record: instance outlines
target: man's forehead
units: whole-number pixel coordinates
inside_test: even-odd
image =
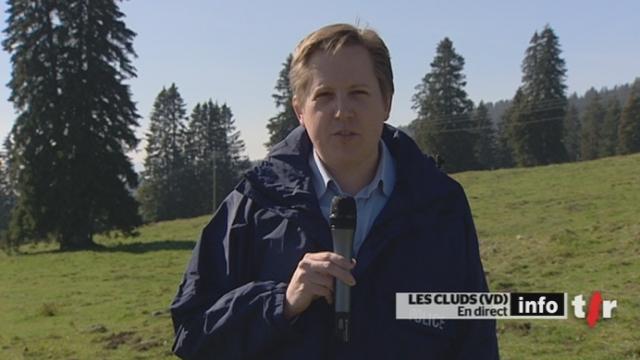
[[[331,88],[337,85],[333,82],[327,81],[323,79],[317,79],[320,81],[314,81],[312,84],[312,89],[318,89]],[[359,82],[349,82],[348,86],[351,88],[360,88],[369,87],[373,84],[369,83]]]
[[[314,87],[324,84],[339,81],[347,81],[352,85],[356,83],[363,85],[370,85],[376,81],[375,75],[372,64],[368,53],[363,47],[363,51],[358,54],[359,50],[342,53],[331,54],[326,52],[314,54],[310,60],[307,69],[312,78],[312,82]]]
[[[319,62],[330,62],[335,59],[338,59],[344,57],[350,57],[348,58],[356,57],[361,60],[367,59],[371,61],[370,55],[367,49],[360,45],[347,45],[349,46],[344,46],[336,50],[330,50],[318,49],[309,55],[308,67]]]
[[[376,81],[375,77],[359,76],[352,74],[349,76],[336,76],[334,75],[316,71],[312,71],[309,85],[311,90],[327,88],[342,87],[356,88],[357,87],[370,87],[375,85]]]

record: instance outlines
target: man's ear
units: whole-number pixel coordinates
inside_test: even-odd
[[[304,122],[304,116],[302,111],[303,105],[300,99],[297,95],[294,95],[292,99],[292,105],[295,113],[301,126],[304,128],[305,127]]]
[[[385,119],[384,121],[388,120],[390,116],[392,100],[392,95],[385,97],[385,104],[386,114]]]

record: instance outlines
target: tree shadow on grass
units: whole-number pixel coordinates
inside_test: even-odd
[[[23,251],[15,254],[22,256],[29,256],[45,254],[57,254],[72,253],[82,251],[86,251],[112,253],[118,252],[138,254],[159,251],[186,250],[192,250],[197,242],[190,240],[163,240],[161,241],[139,242],[120,243],[107,245],[99,244],[94,244],[91,246],[86,248],[70,249],[63,250],[59,249],[55,249]]]
[[[106,246],[100,245],[92,250],[99,252],[120,252],[133,253],[137,254],[157,251],[172,250],[192,250],[197,242],[190,240],[162,240],[164,241],[148,242],[141,242],[121,243],[119,244]]]

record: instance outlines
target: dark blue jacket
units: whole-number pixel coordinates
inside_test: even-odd
[[[311,181],[308,159],[312,146],[304,129],[298,128],[272,150],[265,161],[246,175],[244,179],[226,199],[202,233],[171,308],[176,336],[173,351],[183,359],[306,359],[498,359],[495,321],[420,321],[395,319],[395,292],[477,292],[488,291],[479,255],[478,244],[469,206],[461,186],[438,169],[431,158],[425,156],[408,136],[387,125],[382,136],[396,162],[397,180],[392,195],[372,227],[357,255],[357,264],[352,272],[358,284],[352,288],[351,342],[346,345],[337,342],[333,334],[333,309],[324,299],[318,299],[292,324],[283,317],[283,305],[288,281],[305,252],[332,251],[330,228],[320,211]]]

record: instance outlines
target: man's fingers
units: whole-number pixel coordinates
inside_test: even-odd
[[[327,288],[328,289],[332,292],[334,291],[334,278],[330,275],[318,272],[310,272],[308,275],[308,280],[313,283]]]
[[[308,285],[309,290],[314,294],[314,297],[323,297],[326,299],[327,303],[331,304],[333,301],[333,295],[332,291],[327,288],[327,287],[313,283],[312,283]]]
[[[352,270],[355,265],[355,259],[348,259],[336,253],[332,252],[321,252],[317,253],[312,253],[312,259],[317,260],[326,261],[330,261],[341,267],[345,269]]]
[[[315,261],[309,263],[309,269],[314,272],[320,272],[318,273],[328,274],[338,279],[351,286],[355,285],[355,279],[350,272],[345,270],[334,263],[330,261]]]

